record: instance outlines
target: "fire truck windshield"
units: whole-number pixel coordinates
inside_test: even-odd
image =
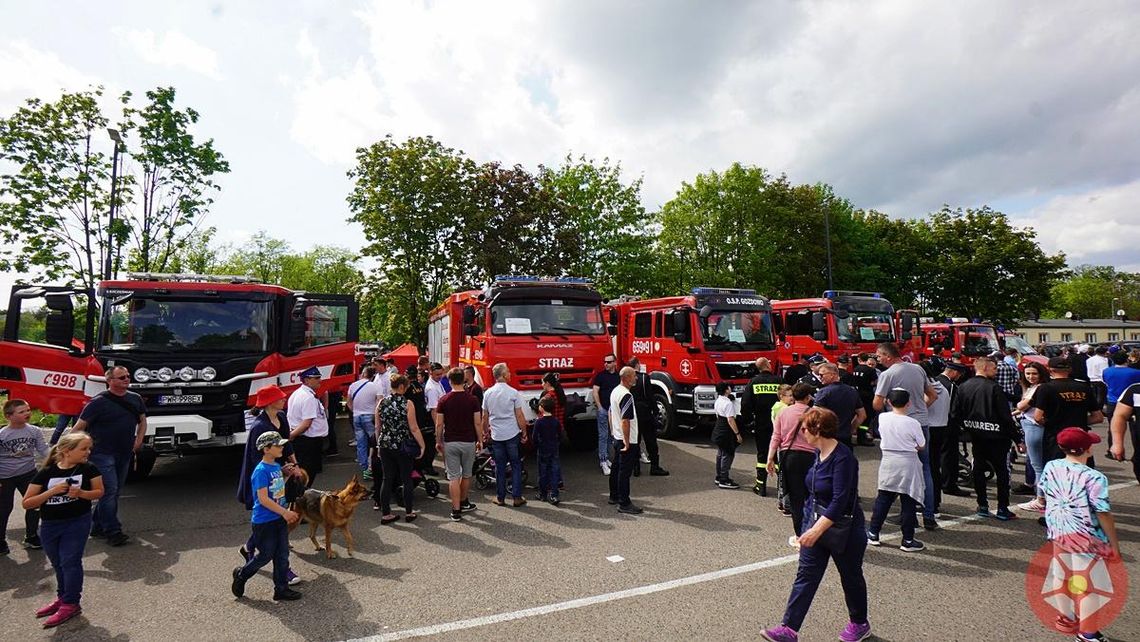
[[[492,333],[498,335],[582,334],[587,335],[598,335],[606,333],[599,304],[585,301],[549,299],[512,299],[492,305],[490,309],[490,320]]]
[[[770,314],[766,311],[728,310],[714,310],[702,323],[705,342],[710,345],[734,345],[743,350],[745,346],[756,349],[772,349],[774,345]]]
[[[835,318],[838,339],[843,342],[872,342],[876,343],[894,340],[893,319],[891,314],[879,311],[871,311],[849,310],[847,318]]]
[[[271,302],[227,299],[206,301],[173,300],[164,298],[147,298],[136,294],[125,296],[105,297],[99,334],[101,351],[175,351],[256,353],[268,351]]]
[[[1001,349],[995,330],[991,327],[985,326],[964,326],[959,328],[961,338],[962,354],[969,356],[984,356]]]

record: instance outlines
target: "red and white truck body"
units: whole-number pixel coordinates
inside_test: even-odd
[[[776,300],[772,302],[775,327],[779,336],[779,353],[784,366],[818,353],[834,363],[840,356],[853,356],[863,352],[874,352],[878,344],[885,342],[897,342],[899,335],[909,340],[914,320],[914,316],[903,311],[903,323],[896,332],[896,313],[890,301],[878,293],[828,290],[819,298]]]

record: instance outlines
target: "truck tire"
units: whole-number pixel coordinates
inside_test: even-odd
[[[674,410],[672,405],[664,393],[658,392],[654,394],[654,411],[656,415],[658,430],[658,436],[662,438],[673,439],[679,437],[681,433]]]
[[[142,481],[148,478],[153,469],[157,459],[157,454],[155,450],[149,446],[145,446],[135,454],[133,464],[128,472],[127,483],[133,483]]]
[[[568,421],[567,431],[567,439],[572,450],[579,452],[584,452],[592,450],[596,450],[598,442],[597,431],[597,423],[595,419],[589,420],[572,420]]]

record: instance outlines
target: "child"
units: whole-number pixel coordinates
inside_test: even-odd
[[[55,627],[79,614],[83,579],[82,557],[92,524],[92,501],[103,496],[103,482],[99,470],[87,462],[94,442],[85,432],[64,434],[50,451],[44,466],[32,478],[22,504],[25,510],[40,508],[41,515],[40,536],[44,550],[54,569],[57,583],[57,599],[36,611],[36,618],[51,616],[42,624],[45,629]]]
[[[1046,462],[1038,485],[1045,497],[1045,517],[1048,539],[1053,542],[1054,556],[1069,555],[1086,556],[1094,560],[1120,558],[1119,542],[1108,498],[1108,481],[1104,474],[1086,465],[1091,454],[1091,446],[1101,441],[1098,435],[1077,427],[1069,427],[1060,431],[1056,437],[1058,446],[1065,454],[1065,458]],[[1071,613],[1058,619],[1057,628],[1066,633],[1074,633],[1080,630],[1079,614]],[[1080,631],[1077,635],[1078,640],[1104,640],[1099,631]],[[1094,562],[1090,562],[1082,568],[1091,568]]]
[[[550,396],[544,396],[539,403],[539,415],[534,424],[533,433],[539,468],[539,487],[538,500],[547,501],[556,507],[559,503],[559,484],[561,477],[559,450],[561,439],[561,422],[552,415],[556,406],[555,399]]]
[[[739,484],[731,479],[731,469],[735,455],[735,451],[742,441],[742,437],[736,421],[736,406],[730,392],[730,385],[726,382],[721,381],[716,384],[715,389],[717,396],[714,407],[716,422],[711,433],[712,442],[717,446],[717,451],[714,484],[720,489],[739,489]]]
[[[285,478],[277,461],[282,455],[286,440],[274,429],[259,435],[255,445],[262,454],[262,458],[251,474],[251,487],[256,497],[251,516],[253,536],[256,540],[256,555],[243,566],[233,568],[231,589],[236,598],[243,597],[246,581],[269,562],[273,561],[274,600],[297,600],[302,595],[288,586],[289,558],[288,525],[299,522],[299,515],[286,508]]]
[[[23,400],[11,399],[4,404],[3,411],[8,425],[0,430],[0,555],[7,555],[10,550],[4,538],[16,491],[27,498],[29,485],[35,473],[37,459],[42,460],[48,455],[48,447],[39,428],[28,423],[31,413],[31,407]],[[30,549],[41,549],[41,542],[38,533],[39,511],[34,509],[26,512],[24,546]]]
[[[892,388],[886,396],[892,411],[879,416],[880,446],[883,455],[879,467],[878,492],[868,530],[869,545],[880,546],[879,532],[896,497],[901,499],[903,540],[900,549],[906,552],[918,552],[925,548],[922,542],[914,538],[917,520],[916,509],[923,499],[925,488],[923,468],[918,453],[926,445],[920,422],[906,415],[910,400],[909,392],[901,388]]]
[[[785,409],[794,404],[794,398],[792,394],[792,386],[789,384],[780,384],[777,390],[777,395],[778,399],[773,405],[771,409],[771,418],[774,425],[779,414]],[[785,515],[790,515],[790,511],[786,508],[786,490],[783,477],[783,472],[777,465],[777,507],[779,511]]]

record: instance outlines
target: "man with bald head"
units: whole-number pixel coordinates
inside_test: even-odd
[[[783,379],[773,373],[770,360],[762,356],[755,361],[757,373],[749,382],[741,396],[741,414],[743,422],[751,424],[757,443],[756,479],[753,491],[762,496],[766,496],[766,485],[768,476],[767,463],[767,452],[773,429],[771,409],[778,399],[777,391]]]
[[[633,504],[630,498],[630,481],[634,468],[639,463],[639,430],[632,391],[637,377],[637,371],[627,365],[619,371],[619,383],[610,394],[608,419],[613,445],[612,469],[609,482],[609,503],[618,505],[618,511],[625,514],[636,515],[642,513],[642,509]]]

